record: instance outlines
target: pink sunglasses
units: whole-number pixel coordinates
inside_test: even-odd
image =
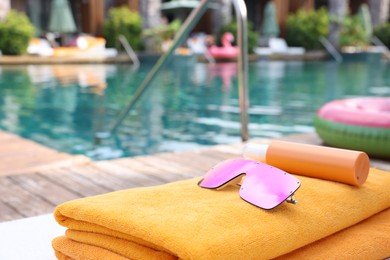
[[[198,184],[201,188],[216,189],[220,189],[228,185],[241,185],[240,191],[239,193],[241,198],[254,205],[264,209],[272,209],[284,202],[284,201],[295,204],[298,202],[294,199],[294,194],[300,186],[300,182],[296,177],[285,172],[279,169],[263,163],[244,159],[234,159],[221,162],[207,172],[205,176]]]

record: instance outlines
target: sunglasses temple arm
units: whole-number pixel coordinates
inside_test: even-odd
[[[293,194],[287,198],[286,201],[287,202],[292,204],[296,204],[299,202],[295,199],[295,195]]]

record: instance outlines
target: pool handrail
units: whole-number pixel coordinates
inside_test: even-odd
[[[339,63],[343,61],[343,57],[341,55],[328,39],[324,37],[320,37],[319,41],[325,48],[332,57]]]
[[[127,106],[122,110],[112,126],[109,133],[96,133],[95,138],[100,139],[111,135],[111,133],[115,132],[128,114],[145,91],[158,73],[172,55],[174,51],[183,41],[201,18],[208,8],[208,4],[213,0],[201,0],[198,7],[193,10],[183,24],[176,34],[172,44],[168,50],[161,56],[151,70],[137,89]],[[247,32],[247,11],[244,0],[232,0],[237,18],[237,40],[240,53],[238,60],[238,80],[239,98],[240,110],[241,132],[241,137],[242,141],[247,141],[249,137],[248,130],[248,109],[249,105],[248,90],[248,73]]]
[[[128,41],[124,35],[120,34],[118,38],[120,43],[121,43],[130,59],[132,60],[134,66],[137,68],[140,66],[140,62],[137,55],[136,54]]]

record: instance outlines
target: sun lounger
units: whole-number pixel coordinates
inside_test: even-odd
[[[52,260],[56,258],[51,247],[51,241],[57,236],[63,235],[66,229],[58,224],[54,219],[52,214],[51,214],[27,218],[0,223],[0,259],[19,260],[23,259],[38,260]]]
[[[259,55],[265,56],[272,55],[301,55],[305,54],[305,49],[301,47],[289,47],[286,42],[283,38],[270,38],[268,42],[268,47],[261,47],[255,48],[255,53]]]
[[[93,259],[93,255],[110,259],[123,259],[126,254],[133,256],[145,254],[149,260],[151,256],[171,258],[178,256],[185,259],[212,258],[222,258],[226,259],[239,257],[261,259],[276,257],[283,259],[383,259],[390,256],[388,244],[390,240],[390,199],[390,193],[387,188],[390,184],[390,173],[372,169],[366,183],[360,188],[342,184],[299,176],[303,186],[297,192],[298,205],[284,204],[271,211],[262,210],[242,201],[234,187],[218,192],[202,189],[196,185],[197,179],[160,186],[127,190],[68,202],[59,207],[56,212],[57,220],[69,229],[64,237],[65,229],[56,223],[53,214],[0,223],[0,259],[55,259],[54,253],[50,245],[55,237],[53,244],[60,259],[66,255],[75,257]]]

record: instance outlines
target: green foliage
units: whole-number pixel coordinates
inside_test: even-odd
[[[173,39],[176,32],[178,31],[182,24],[181,20],[177,19],[174,20],[168,24],[160,24],[159,26],[152,28],[144,30],[143,35],[143,36],[148,37],[154,37],[158,38],[161,42],[167,40]]]
[[[299,46],[309,50],[315,49],[319,49],[322,47],[319,41],[319,37],[326,37],[328,33],[329,21],[329,17],[328,12],[325,8],[321,8],[317,10],[308,11],[300,10],[295,14],[288,16],[286,26],[286,41],[289,46]]]
[[[160,24],[160,25],[153,28],[145,29],[142,35],[147,38],[149,39],[150,50],[156,51],[159,52],[161,51],[161,47],[164,41],[168,41],[173,39],[176,33],[180,28],[182,24],[182,20],[176,19],[174,20],[168,24]]]
[[[379,26],[374,29],[374,35],[378,38],[389,48],[390,48],[390,21]]]
[[[127,7],[124,6],[120,7],[115,7],[110,9],[106,20],[104,24],[104,36],[107,42],[107,47],[117,47],[118,39],[119,35],[124,35],[124,36],[130,44],[134,50],[138,50],[142,49],[143,45],[141,36],[142,28],[142,20],[138,12],[131,11]]]
[[[248,25],[247,29],[248,35],[248,53],[250,53],[250,54],[254,53],[254,50],[257,45],[259,37],[259,34],[253,30],[253,25],[249,20],[247,24]],[[219,46],[221,44],[220,42],[223,34],[227,32],[231,32],[234,36],[234,40],[233,44],[237,45],[237,30],[238,22],[234,20],[229,23],[223,26],[220,31],[218,35],[218,42]]]
[[[341,21],[342,27],[340,34],[339,43],[341,47],[348,46],[350,46],[363,47],[368,45],[370,40],[370,36],[369,36],[364,28],[361,23],[360,17],[358,16],[347,16]]]
[[[35,28],[25,14],[12,10],[10,10],[4,20],[0,22],[0,49],[3,54],[12,55],[18,55],[25,54],[30,40],[33,36],[35,32]]]

